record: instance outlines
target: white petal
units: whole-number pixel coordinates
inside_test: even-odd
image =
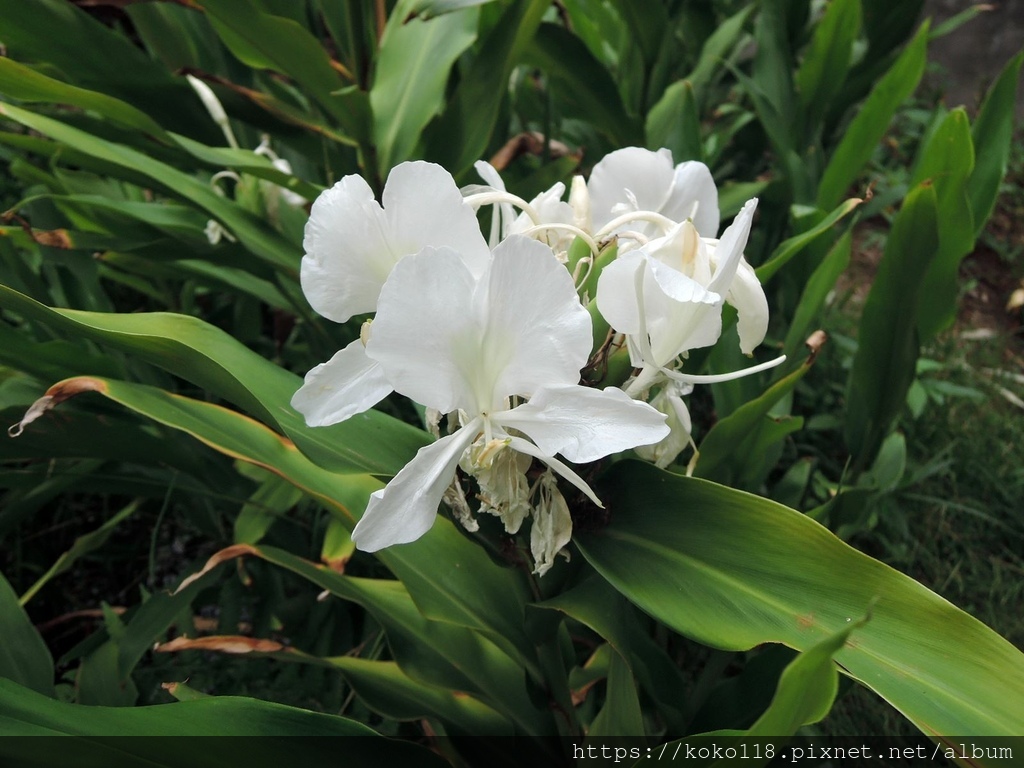
[[[663,149],[657,152],[635,147],[631,147],[609,153],[593,167],[588,184],[590,195],[593,228],[599,229],[614,217],[613,208],[617,205],[627,204],[631,209],[635,198],[636,209],[658,212],[666,202],[673,184],[674,170],[670,151]]]
[[[638,446],[658,442],[669,434],[664,415],[649,405],[631,399],[621,390],[610,387],[602,391],[577,385],[540,388],[529,402],[505,413],[495,415],[494,420],[503,426],[523,432],[547,455],[560,454],[570,461],[580,463],[595,461],[605,456]]]
[[[475,437],[479,426],[479,418],[474,420],[456,432],[420,449],[415,456],[392,480],[387,487],[372,494],[366,509],[352,533],[352,538],[359,550],[371,552],[393,545],[415,541],[429,530],[435,520],[438,506],[454,475],[456,466],[462,454]]]
[[[490,253],[481,231],[473,208],[463,202],[462,195],[451,175],[440,166],[432,163],[417,161],[399,164],[390,173],[383,192],[383,204],[389,227],[389,238],[393,251],[406,255],[418,252],[425,247],[450,247],[461,255],[475,275],[481,274],[489,261]]]
[[[598,279],[597,296],[597,306],[603,318],[618,332],[633,335],[641,333],[641,315],[636,285],[636,271],[645,267],[646,258],[643,253],[635,251],[617,259],[603,269]]]
[[[374,311],[381,286],[397,260],[387,239],[384,214],[367,183],[360,176],[351,175],[345,177],[320,195],[314,203],[306,226],[303,244],[305,251],[300,272],[302,289],[314,310],[321,315],[337,322],[346,322],[352,315]]]
[[[487,410],[499,405],[505,397],[516,394],[529,395],[541,386],[578,383],[580,371],[590,357],[593,330],[590,316],[580,303],[571,276],[543,244],[523,237],[511,236],[495,249],[487,282],[482,283],[476,299],[478,317],[484,320],[484,331],[480,344],[477,365],[494,381],[490,402],[480,403]]]
[[[678,302],[688,302],[713,305],[719,303],[722,297],[718,294],[707,289],[695,280],[657,260],[651,258],[648,263],[651,274],[661,291],[668,297]]]
[[[710,171],[706,165],[697,161],[688,161],[679,164],[675,170],[672,191],[660,212],[672,220],[679,222],[692,218],[694,225],[702,236],[712,238],[717,236],[720,217],[718,199],[718,190]]]
[[[427,249],[401,260],[382,290],[370,339],[367,344],[367,355],[380,363],[395,390],[423,405],[445,413],[461,409],[478,414],[473,373],[478,366],[480,322],[472,313],[472,300],[477,283],[460,255],[451,249]]]
[[[314,427],[336,424],[370,408],[392,392],[392,388],[385,378],[379,364],[367,357],[362,342],[357,339],[333,356],[330,360],[311,369],[305,376],[304,383],[291,400],[292,407],[304,416],[307,424]]]
[[[692,423],[687,407],[679,395],[673,392],[674,387],[670,384],[662,389],[651,401],[652,406],[666,415],[670,433],[666,438],[654,445],[638,447],[635,451],[639,457],[653,463],[660,468],[664,468],[672,464],[680,453],[691,443]]]
[[[734,279],[725,300],[738,310],[738,330],[741,349],[744,354],[750,354],[757,345],[763,341],[768,327],[769,311],[765,293],[754,271],[745,259],[741,259]]]
[[[758,199],[753,198],[745,204],[730,226],[726,229],[714,250],[715,272],[708,289],[723,294],[727,293],[731,285],[748,239]]]
[[[460,408],[474,415],[504,408],[504,399],[515,394],[528,395],[541,385],[576,383],[590,353],[592,334],[591,318],[579,302],[571,277],[544,245],[521,236],[511,236],[496,248],[488,272],[477,282],[453,250],[427,250],[401,261],[384,287],[366,354],[381,363],[394,389],[425,405],[447,413]]]
[[[722,299],[718,294],[700,288],[698,284],[651,258],[643,284],[647,331],[650,338],[651,358],[648,362],[664,367],[685,351],[713,345],[721,334],[721,309]]]

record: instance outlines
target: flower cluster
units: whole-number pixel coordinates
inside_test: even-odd
[[[689,350],[715,343],[720,333],[723,301],[738,308],[741,346],[747,354],[764,338],[768,306],[754,274],[742,255],[757,201],[750,201],[718,240],[717,190],[706,166],[693,162],[673,166],[670,153],[631,148],[612,153],[595,166],[588,182],[574,179],[567,203],[561,183],[529,202],[509,194],[496,170],[482,162],[476,166],[485,183],[460,190],[446,170],[426,162],[403,163],[390,173],[379,204],[363,178],[348,175],[314,202],[306,231],[301,272],[303,290],[315,311],[339,323],[370,312],[359,338],[309,373],[291,402],[311,426],[333,425],[369,408],[394,391],[423,405],[437,440],[420,450],[383,490],[374,493],[352,537],[365,552],[417,539],[431,527],[442,499],[467,529],[478,525],[457,469],[475,481],[476,513],[495,514],[511,534],[532,517],[531,547],[537,573],[544,573],[570,538],[573,520],[558,486],[559,477],[600,505],[594,491],[566,462],[581,465],[631,448],[664,467],[690,443],[690,419],[681,397],[696,383],[723,378],[688,375],[677,370]],[[609,355],[614,347],[624,347],[635,372],[620,388],[583,386],[580,372],[599,355]],[[600,273],[593,303],[582,287],[602,255],[618,254]],[[598,312],[613,329],[595,352],[592,314]],[[476,215],[483,206],[493,206],[490,242],[484,239]],[[571,264],[566,253],[576,240],[585,244],[588,255]]]

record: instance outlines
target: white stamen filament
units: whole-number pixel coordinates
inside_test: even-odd
[[[615,234],[616,239],[628,239],[636,241],[639,246],[641,247],[647,244],[650,240],[645,235],[637,231],[627,230]]]
[[[548,230],[558,230],[570,232],[583,240],[588,246],[593,254],[597,254],[600,250],[597,245],[596,241],[587,233],[581,229],[573,225],[561,223],[551,223],[547,224],[538,224],[523,231],[518,233],[523,235],[530,236]]]
[[[659,227],[665,232],[672,228],[677,223],[667,217],[655,212],[647,211],[633,211],[619,216],[611,220],[595,234],[595,239],[600,240],[614,232],[617,228],[634,221],[645,221],[654,224]]]
[[[465,197],[463,201],[476,209],[485,205],[494,205],[502,203],[509,203],[521,209],[537,226],[542,223],[539,213],[526,201],[521,198],[510,193],[498,190],[473,194]]]
[[[226,178],[231,179],[237,183],[241,182],[240,176],[235,172],[228,170],[223,170],[213,175],[210,180],[210,184],[218,192],[223,193],[219,186],[218,182]]]
[[[737,379],[773,368],[785,362],[786,356],[782,355],[775,359],[756,365],[736,371],[721,374],[699,375],[682,373],[664,368],[660,368],[661,372],[674,381],[691,384],[711,384],[729,381]]]
[[[578,292],[590,275],[593,269],[594,260],[593,256],[588,256],[580,259],[575,266],[573,273],[573,282]],[[581,270],[584,266],[586,268],[584,274],[580,275]]]

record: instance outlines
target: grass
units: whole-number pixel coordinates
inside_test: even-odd
[[[910,576],[991,627],[1018,648],[1024,649],[1024,467],[1019,460],[1020,435],[1024,434],[1024,347],[1020,310],[1008,311],[1004,305],[1024,273],[1024,237],[1016,224],[1024,213],[1024,134],[1015,141],[1011,167],[997,209],[974,254],[965,261],[961,271],[963,291],[957,325],[922,351],[922,357],[938,363],[918,368],[928,396],[916,417],[906,410],[900,424],[908,445],[908,469],[903,484],[878,505],[874,527],[853,537],[851,544]],[[820,728],[831,736],[914,736],[916,729],[889,705],[859,685],[850,685]],[[841,300],[834,305],[829,322],[843,332],[853,328],[877,260],[871,246],[878,227],[869,225]],[[833,382],[845,356],[840,343],[821,373]]]

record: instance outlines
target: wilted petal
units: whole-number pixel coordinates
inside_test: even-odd
[[[674,173],[671,152],[665,148],[655,152],[641,148],[631,147],[618,150],[608,154],[594,166],[588,183],[593,227],[599,229],[620,213],[615,206],[626,206],[632,211],[634,202],[638,210],[659,212],[667,201],[673,184]]]
[[[336,354],[327,362],[316,366],[306,374],[303,386],[292,396],[291,406],[304,416],[308,426],[326,426],[338,423],[370,408],[392,392],[392,388],[385,378],[379,364],[367,357],[362,342],[357,339]]]
[[[435,520],[439,503],[452,480],[460,457],[476,436],[480,420],[476,418],[460,430],[420,449],[412,460],[391,480],[387,487],[372,494],[366,509],[352,533],[352,540],[361,551],[371,552],[393,545],[415,541],[427,532]]]
[[[717,236],[720,219],[717,187],[710,171],[705,164],[697,161],[688,161],[679,164],[675,169],[671,193],[660,212],[672,220],[679,222],[691,218],[697,230],[702,236],[712,238]]]
[[[540,502],[535,510],[531,533],[531,551],[535,565],[534,573],[541,577],[552,567],[555,556],[570,542],[572,530],[572,518],[564,498],[557,487],[557,482],[549,470],[541,477]]]
[[[557,474],[581,491],[596,505],[603,508],[603,504],[589,485],[580,476],[564,463],[556,458],[546,454],[530,441],[512,435],[509,439],[509,446],[515,450],[538,459]]]
[[[664,415],[645,403],[631,399],[621,390],[610,387],[601,391],[577,385],[539,388],[529,402],[514,409],[494,416],[495,421],[505,427],[515,429],[525,434],[547,455],[560,454],[573,463],[586,463],[640,445],[655,443],[667,436],[669,431]]]

